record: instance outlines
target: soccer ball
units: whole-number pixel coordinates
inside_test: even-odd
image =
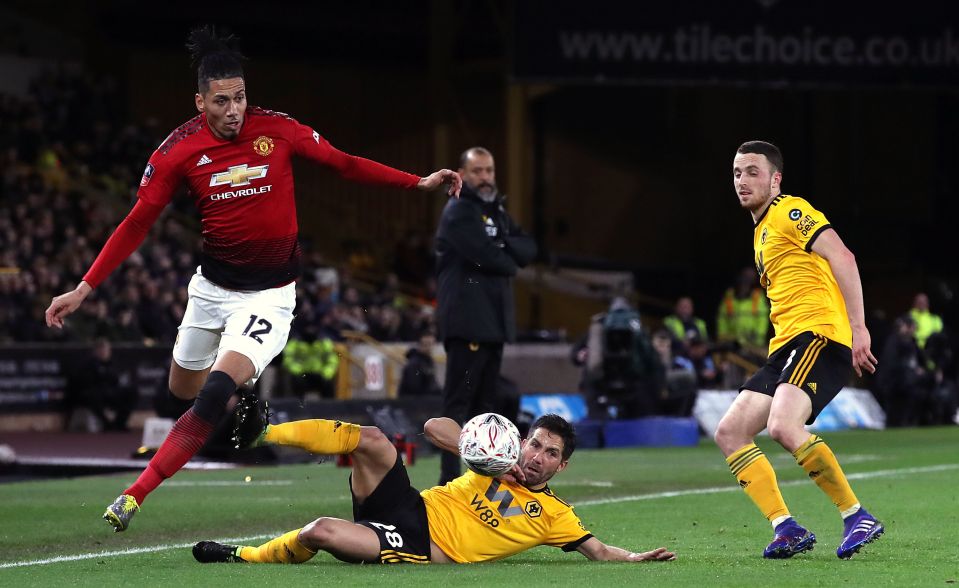
[[[505,473],[518,461],[520,452],[520,437],[518,429],[510,420],[496,413],[485,413],[474,417],[465,424],[461,432],[458,443],[460,455],[470,469],[481,475],[494,477]]]

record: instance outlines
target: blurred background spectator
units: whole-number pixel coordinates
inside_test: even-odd
[[[416,396],[439,396],[442,392],[436,376],[435,363],[433,357],[433,351],[436,344],[435,334],[427,332],[421,335],[417,344],[408,349],[405,356],[406,363],[403,369],[397,395],[402,398]]]
[[[690,415],[696,397],[697,389],[697,375],[695,363],[681,353],[684,348],[682,344],[674,339],[671,332],[664,327],[653,333],[652,344],[664,374],[658,389],[658,414],[686,417]],[[702,343],[696,334],[689,340],[695,340]]]
[[[136,404],[137,398],[130,381],[129,368],[117,365],[112,356],[112,348],[109,341],[101,338],[95,341],[91,352],[87,358],[71,367],[69,382],[64,402],[67,415],[65,421],[70,429],[87,430],[91,432],[108,431],[125,431],[130,416]],[[80,410],[85,410],[93,418],[92,422],[84,418],[84,413]]]
[[[694,304],[692,298],[684,296],[677,300],[674,310],[674,314],[667,316],[663,321],[663,326],[670,332],[672,336],[682,347],[682,353],[688,356],[689,350],[689,341],[694,338],[704,341],[709,341],[708,331],[704,320],[694,315]]]
[[[924,348],[928,339],[932,335],[943,332],[943,322],[941,317],[930,312],[929,301],[927,294],[919,292],[914,298],[912,307],[908,313],[915,325],[915,338],[920,348]]]
[[[758,285],[758,276],[754,267],[746,267],[741,270],[736,279],[734,287],[727,289],[719,305],[716,321],[717,344],[716,349],[721,355],[721,384],[726,388],[737,388],[745,382],[747,371],[745,366],[749,363],[759,366],[765,362],[769,340],[769,304],[764,292]],[[746,361],[734,361],[738,358]]]

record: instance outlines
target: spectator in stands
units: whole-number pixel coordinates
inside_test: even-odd
[[[692,363],[696,377],[696,381],[699,388],[716,386],[719,382],[721,374],[714,362],[708,343],[699,337],[695,336],[688,340],[687,344],[688,348],[688,359]]]
[[[429,238],[420,231],[412,230],[407,232],[402,241],[398,244],[395,252],[393,270],[401,281],[408,283],[420,285],[425,283],[432,276],[434,263],[433,256],[429,243]]]
[[[382,306],[392,306],[396,308],[403,308],[407,303],[406,297],[402,293],[400,287],[400,281],[398,277],[395,273],[389,273],[374,296],[373,303]]]
[[[932,425],[951,424],[956,421],[957,411],[959,404],[959,383],[957,379],[956,366],[954,353],[948,330],[944,329],[929,335],[922,350],[925,361],[925,367],[933,376],[932,390],[924,407],[920,410],[919,423]]]
[[[416,345],[410,346],[406,354],[406,361],[402,373],[398,391],[399,397],[428,396],[438,396],[443,392],[437,381],[435,371],[435,363],[433,359],[433,349],[436,343],[435,336],[431,333],[423,333]]]
[[[369,327],[369,335],[380,341],[396,341],[400,340],[400,334],[402,323],[402,318],[399,311],[391,305],[378,306],[373,305],[369,307],[367,315]]]
[[[694,306],[691,297],[684,296],[677,300],[674,314],[666,317],[663,322],[663,326],[671,333],[675,340],[680,342],[683,346],[683,353],[688,355],[688,341],[694,337],[697,337],[704,341],[710,341],[705,322],[700,318],[694,316]]]
[[[88,409],[98,421],[98,430],[115,431],[126,431],[128,420],[137,403],[137,392],[130,383],[130,375],[124,371],[124,367],[119,365],[114,361],[110,342],[105,339],[96,339],[91,355],[71,369],[65,401],[68,425],[72,412],[81,407]]]
[[[157,281],[145,276],[138,286],[127,286],[131,290],[136,292],[139,299],[135,306],[139,325],[143,328],[145,336],[154,341],[169,341],[175,339],[178,323],[173,323],[169,309],[172,302],[172,293],[167,292],[162,295]]]
[[[745,267],[739,274],[735,287],[727,290],[719,306],[717,317],[717,339],[719,343],[734,343],[750,350],[761,351],[763,358],[768,345],[769,305],[763,290],[757,285],[757,273],[753,267]]]
[[[307,392],[318,392],[321,397],[330,398],[335,397],[335,380],[339,367],[339,356],[331,339],[324,337],[318,337],[319,331],[316,325],[308,324],[304,329],[298,329],[299,335],[295,338],[291,336],[282,353],[282,365],[290,376],[293,392],[302,398]],[[299,322],[299,317],[293,322]]]
[[[877,396],[887,415],[887,425],[891,427],[904,426],[918,425],[920,408],[925,402],[932,388],[933,376],[926,368],[926,359],[916,339],[917,325],[909,314],[896,319],[894,326],[894,332],[885,342],[876,376]]]
[[[130,307],[123,307],[119,307],[115,325],[115,337],[114,341],[137,342],[143,342],[144,336],[137,321],[135,310]]]
[[[691,413],[697,391],[695,366],[691,360],[677,352],[681,348],[679,343],[675,341],[670,331],[665,328],[661,328],[654,332],[652,339],[652,345],[656,352],[665,375],[658,391],[659,413],[672,416],[687,416]]]
[[[748,371],[743,366],[753,364],[758,368],[767,358],[769,318],[769,303],[762,289],[758,286],[756,270],[752,267],[744,267],[738,275],[735,286],[727,290],[717,312],[717,350],[722,353],[721,372],[724,386],[728,388],[738,388],[745,380]],[[739,357],[729,357],[732,353]]]
[[[18,314],[0,313],[0,332],[13,333],[17,341],[87,341],[104,334],[96,328],[87,329],[81,324],[65,333],[42,333],[24,324],[30,308],[64,287],[65,283],[78,281],[95,256],[94,248],[103,245],[117,219],[111,197],[128,198],[129,182],[124,180],[161,140],[155,119],[141,126],[122,126],[115,114],[122,113],[121,97],[113,80],[49,70],[31,84],[31,98],[23,99],[0,95],[0,135],[4,140],[0,149],[0,201],[5,202],[0,213],[0,249],[5,255],[0,264],[21,277],[7,284],[7,295],[17,299]],[[119,294],[126,284],[119,279],[100,293],[107,306],[108,323],[115,323],[123,302]],[[182,273],[195,268],[196,239],[195,235],[185,244],[177,243]],[[149,259],[146,273],[139,276],[156,280],[167,265],[162,257]],[[158,343],[171,343],[176,332],[153,334]],[[157,248],[170,248],[167,243],[172,237],[161,233],[155,242]],[[183,230],[183,223],[169,218],[165,225]],[[151,246],[143,247],[143,257],[150,258]],[[140,329],[138,317],[133,318],[134,327]],[[144,291],[135,295],[145,299]],[[108,174],[123,174],[119,179]]]
[[[924,348],[929,337],[934,334],[939,333],[943,331],[943,322],[940,316],[931,313],[930,309],[928,296],[924,293],[920,292],[915,296],[912,307],[908,313],[916,325],[916,330],[915,337],[920,348]]]
[[[405,311],[404,315],[405,335],[402,340],[411,341],[417,340],[425,334],[435,334],[436,327],[434,318],[435,312],[434,307],[420,300],[418,304],[410,305]]]

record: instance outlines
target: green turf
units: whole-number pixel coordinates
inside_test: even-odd
[[[760,552],[771,537],[769,526],[735,485],[718,451],[707,442],[696,448],[578,451],[569,468],[550,484],[561,497],[573,503],[588,529],[605,542],[637,550],[666,546],[678,552],[678,561],[662,564],[600,564],[551,548],[540,548],[497,563],[469,566],[349,566],[323,554],[301,566],[259,565],[201,565],[194,562],[187,546],[198,540],[250,537],[292,530],[322,515],[350,518],[346,471],[327,463],[318,465],[244,468],[226,472],[182,472],[155,492],[124,534],[114,534],[100,517],[105,506],[135,477],[131,474],[0,485],[0,586],[160,586],[278,586],[334,583],[345,586],[400,585],[433,586],[515,584],[526,586],[643,584],[679,586],[836,585],[947,586],[959,580],[959,467],[959,427],[916,430],[835,433],[825,436],[849,474],[867,476],[852,481],[859,498],[887,524],[887,535],[848,562],[836,559],[835,549],[841,538],[841,523],[834,508],[782,449],[766,440],[759,442],[776,467],[790,510],[820,538],[815,550],[786,561],[764,561]],[[427,487],[438,476],[437,460],[423,459],[409,470],[416,486]],[[86,559],[10,567],[3,564],[78,555]],[[664,492],[713,488],[721,491],[666,497],[648,496]],[[144,553],[115,555],[111,552],[142,548]],[[195,485],[222,482],[241,483],[227,486]]]

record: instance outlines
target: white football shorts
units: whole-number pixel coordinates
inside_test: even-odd
[[[255,374],[245,385],[252,386],[265,368],[286,346],[295,307],[295,282],[281,287],[260,291],[236,291],[223,288],[203,277],[199,268],[187,287],[189,298],[173,349],[173,360],[184,369],[199,371],[212,366],[218,354],[228,350],[242,354],[254,364]]]

